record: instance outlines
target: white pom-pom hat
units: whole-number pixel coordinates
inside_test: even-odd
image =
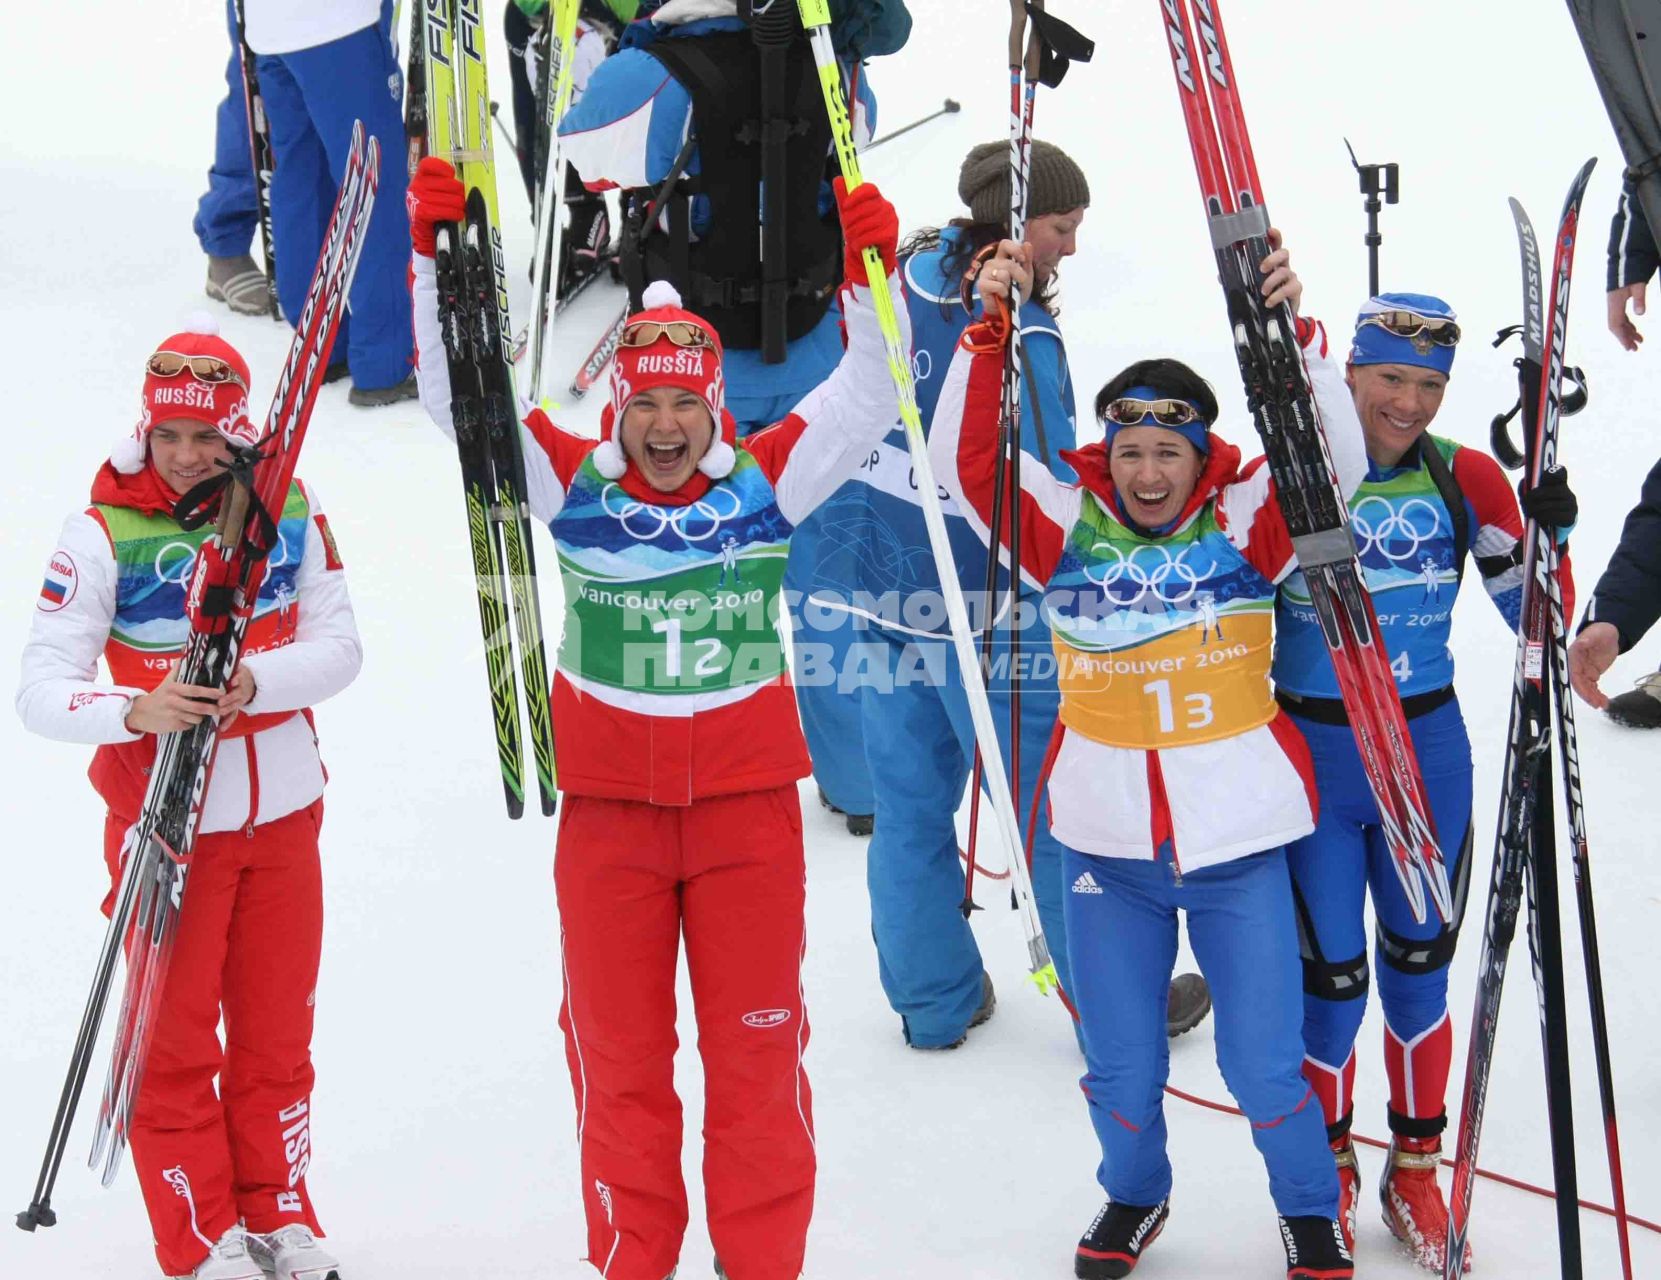
[[[172,376],[160,376],[146,368],[140,418],[133,431],[118,441],[110,453],[110,463],[117,472],[131,476],[143,470],[147,459],[149,431],[156,422],[185,419],[211,424],[233,443],[253,443],[258,436],[248,412],[249,369],[242,355],[219,335],[216,321],[205,312],[195,312],[187,320],[185,329],[161,341],[154,354],[170,353],[182,357],[209,356],[225,362],[235,377],[219,382],[203,382],[185,366]]]
[[[624,408],[633,397],[656,387],[673,387],[688,390],[702,400],[719,430],[697,467],[708,478],[718,480],[730,474],[736,461],[736,424],[725,408],[721,344],[715,329],[699,316],[682,308],[680,294],[665,280],[649,284],[642,297],[643,310],[629,317],[627,324],[685,322],[696,326],[709,336],[712,346],[679,348],[666,335],[647,346],[618,347],[611,374],[611,400],[601,416],[602,441],[592,455],[595,467],[605,479],[621,479],[629,464],[617,435]]]

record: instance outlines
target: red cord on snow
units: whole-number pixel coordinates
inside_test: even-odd
[[[1478,1167],[1477,1176],[1551,1200],[1557,1199],[1554,1191],[1516,1178]],[[1243,1113],[1236,1107],[1209,1099],[1166,1085],[1165,1093],[1198,1106],[1223,1113],[1243,1117]],[[1580,1208],[1613,1218],[1617,1216],[1615,1210],[1608,1206],[1580,1198],[1577,1203]],[[1629,1213],[1626,1217],[1628,1222],[1661,1236],[1661,1225]],[[1380,1149],[1388,1149],[1389,1144],[1385,1141],[1352,1132],[1352,1140],[1367,1146]],[[1451,1169],[1455,1165],[1451,1159],[1443,1158],[1440,1165]]]

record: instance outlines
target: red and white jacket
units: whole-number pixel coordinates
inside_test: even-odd
[[[559,788],[568,793],[682,806],[704,797],[787,785],[808,774],[810,767],[788,674],[719,691],[671,695],[598,683],[568,668],[563,646],[553,677],[552,702]],[[842,293],[847,347],[839,364],[783,421],[736,444],[737,453],[752,457],[772,490],[778,515],[794,527],[845,482],[898,419],[898,404],[868,286],[850,286]],[[521,429],[530,511],[543,524],[555,523],[565,505],[567,490],[599,442],[558,428],[538,408],[525,415]],[[432,259],[416,254],[412,282],[421,400],[436,424],[453,436],[449,377],[438,324],[436,271]],[[731,478],[715,481],[698,472],[674,494],[650,488],[631,463],[616,485],[628,499],[619,515],[662,520],[730,485]],[[894,276],[887,281],[908,351],[909,324],[900,282]]]
[[[1317,805],[1307,747],[1289,719],[1270,704],[1260,723],[1231,736],[1154,749],[1108,745],[1069,726],[1066,698],[1045,766],[1052,831],[1067,846],[1098,856],[1157,858],[1168,845],[1180,871],[1192,870],[1276,847],[1313,831]],[[941,392],[929,437],[930,455],[941,487],[959,498],[962,514],[989,545],[1003,357],[999,349],[974,353],[959,346]],[[1212,434],[1207,461],[1188,506],[1167,538],[1174,544],[1212,518],[1218,533],[1265,585],[1264,610],[1272,607],[1273,589],[1297,563],[1263,458],[1241,469],[1238,449]],[[1082,513],[1121,526],[1104,444],[1096,443],[1063,455],[1079,476],[1079,484],[1058,480],[1035,458],[1021,467],[1021,573],[1039,590],[1049,589]],[[1367,472],[1364,437],[1340,366],[1330,357],[1323,327],[1300,321],[1300,341],[1340,485],[1347,496],[1362,482]],[[1267,681],[1267,647],[1240,678]],[[1142,688],[1121,682],[1101,698],[1136,699]],[[1000,542],[1006,559],[1010,528],[1007,507]]]
[[[219,832],[265,824],[312,804],[323,794],[325,778],[309,708],[343,690],[357,676],[363,656],[344,574],[314,490],[305,489],[310,508],[303,555],[295,579],[299,621],[285,643],[261,652],[249,650],[241,660],[255,678],[256,694],[219,738],[199,831]],[[128,730],[123,721],[134,698],[158,684],[166,671],[158,668],[148,685],[103,683],[97,678],[116,611],[117,566],[109,532],[94,508],[69,516],[48,566],[48,581],[70,586],[39,601],[24,650],[15,707],[28,730],[51,739],[98,745],[89,773],[100,796],[117,817],[135,821],[141,808],[157,738]],[[94,489],[94,500],[124,505],[115,485],[131,492],[154,473],[118,479],[107,465]]]

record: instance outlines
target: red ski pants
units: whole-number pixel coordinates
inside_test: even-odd
[[[681,1170],[682,1115],[674,1084],[677,952],[684,934],[705,1076],[704,1181],[710,1239],[730,1280],[797,1280],[812,1208],[816,1168],[810,1090],[801,1059],[810,1034],[799,980],[804,934],[804,865],[799,804],[794,786],[696,800],[685,808],[567,795],[561,817],[555,875],[561,921],[565,992],[560,1016],[575,1093],[589,1262],[609,1280],[663,1280],[676,1265],[689,1213]]]
[[[310,1158],[311,1037],[322,928],[322,900],[318,845],[322,800],[280,819],[245,830],[200,835],[196,842],[174,949],[133,1117],[130,1150],[156,1241],[156,1256],[165,1275],[189,1275],[224,1231],[242,1219],[250,1231],[269,1232],[298,1221],[319,1230],[304,1181]],[[111,815],[106,821],[105,856],[114,882],[127,823]],[[222,1014],[227,1037],[223,1049],[217,1033]]]

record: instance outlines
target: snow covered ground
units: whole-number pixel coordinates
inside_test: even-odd
[[[325,844],[329,923],[318,1006],[315,1199],[354,1280],[584,1275],[572,1108],[558,1036],[551,823],[505,820],[496,783],[452,450],[412,407],[360,412],[337,386],[324,389],[301,468],[331,508],[368,653],[362,679],[318,714],[332,779]],[[1565,185],[1586,155],[1602,156],[1589,201],[1569,343],[1593,385],[1593,408],[1565,426],[1563,453],[1584,503],[1573,551],[1585,585],[1602,569],[1657,446],[1649,415],[1657,356],[1622,354],[1602,325],[1602,240],[1621,162],[1562,5],[1542,0],[1479,7],[1417,0],[1259,0],[1230,6],[1232,44],[1269,200],[1307,282],[1306,308],[1343,332],[1366,287],[1361,211],[1342,136],[1367,160],[1401,161],[1403,204],[1384,211],[1384,286],[1438,292],[1453,301],[1469,334],[1437,430],[1477,445],[1515,393],[1510,354],[1489,351],[1483,336],[1518,318],[1516,253],[1504,197],[1518,195],[1548,239]],[[131,427],[145,353],[199,304],[204,265],[189,225],[207,162],[225,49],[219,4],[78,9],[73,31],[50,5],[14,11],[11,73],[0,79],[0,201],[12,480],[0,544],[0,652],[19,652],[47,552],[111,442]],[[1002,998],[997,1017],[955,1055],[909,1053],[880,994],[869,936],[861,848],[804,791],[810,880],[808,980],[821,1173],[808,1273],[819,1280],[1067,1276],[1072,1244],[1098,1205],[1095,1146],[1075,1083],[1082,1067],[1059,1007],[1022,991],[1018,925],[994,908],[975,922]],[[1037,129],[1085,163],[1095,198],[1065,279],[1063,320],[1081,400],[1132,357],[1171,352],[1209,373],[1224,396],[1226,434],[1250,445],[1154,0],[1056,4],[1098,40],[1097,60],[1039,99]],[[85,749],[36,741],[2,717],[5,874],[0,902],[0,1180],[8,1211],[26,1206],[101,931],[100,815],[82,777]],[[1654,1057],[1661,1044],[1661,892],[1652,865],[1655,741],[1583,713],[1583,752],[1631,1209],[1661,1219],[1661,1083]],[[957,163],[970,144],[1005,132],[1004,5],[997,0],[915,0],[912,45],[871,71],[890,128],[956,97],[965,109],[871,155],[867,170],[898,202],[907,227],[952,217]],[[1282,1260],[1264,1177],[1242,1121],[1170,1103],[1176,1215],[1141,1271],[1150,1277],[1276,1276]],[[153,1275],[142,1210],[129,1175],[108,1195],[79,1166],[81,1126],[55,1197],[62,1225],[32,1237],[0,1229],[0,1275],[76,1280]],[[1482,1163],[1536,1182],[1549,1182],[1537,1020],[1520,943],[1498,1049]],[[1462,699],[1478,750],[1476,918],[1485,892],[1513,643],[1486,603],[1471,601],[1455,627]],[[1485,1181],[1477,1190],[1474,1242],[1481,1276],[1555,1275],[1553,1214],[1545,1202]],[[1608,1202],[1572,899],[1565,891],[1583,1194]],[[680,1062],[694,1203],[682,1275],[709,1274],[697,1192],[700,1073],[688,1008]],[[226,334],[250,356],[262,405],[287,343],[278,324],[220,313]],[[1363,1150],[1362,1274],[1412,1276],[1370,1207],[1380,1154]],[[1363,1030],[1357,1128],[1382,1133],[1385,1094],[1376,1013]],[[603,326],[616,298],[593,290],[561,325],[556,367],[571,368]],[[1174,1046],[1173,1083],[1223,1099],[1206,1026]],[[526,208],[503,182],[516,315],[525,315]],[[1471,923],[1452,976],[1461,1066],[1479,924]],[[1588,1277],[1619,1274],[1611,1224],[1584,1214]],[[1616,685],[1655,666],[1661,645],[1653,638],[1615,668]],[[1661,1238],[1634,1231],[1637,1273],[1661,1275]],[[556,418],[592,424],[597,403]],[[505,50],[490,50],[505,99]]]

